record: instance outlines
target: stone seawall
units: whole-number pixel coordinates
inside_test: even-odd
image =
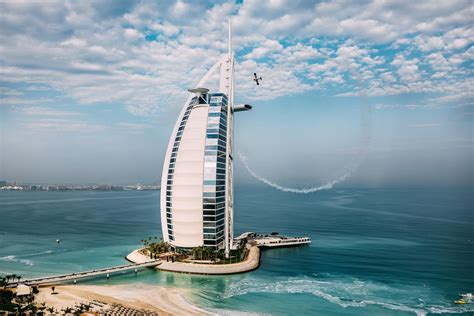
[[[172,262],[161,262],[163,263],[156,268],[164,271],[179,272],[183,273],[217,275],[240,273],[250,271],[258,268],[260,261],[260,249],[255,246],[250,247],[250,248],[246,258],[242,261],[237,263],[227,264],[198,264],[194,263]]]
[[[133,263],[135,263],[137,264],[155,261],[157,260],[151,259],[147,256],[146,256],[139,252],[141,249],[141,248],[135,250],[126,256],[125,259]]]
[[[256,269],[260,263],[260,249],[256,246],[250,246],[246,258],[241,262],[229,264],[205,264],[164,261],[155,268],[164,271],[197,274],[215,275],[232,274],[247,272]],[[129,261],[137,263],[148,262],[146,261],[151,260],[136,250],[126,257]]]

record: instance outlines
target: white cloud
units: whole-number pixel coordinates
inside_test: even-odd
[[[440,36],[432,36],[428,34],[421,34],[415,37],[415,41],[421,51],[426,52],[437,50],[442,50],[449,51],[462,49],[466,47],[474,42],[474,27],[458,27],[448,31]]]
[[[126,38],[130,40],[136,40],[141,38],[142,36],[136,29],[130,28],[128,28],[124,30],[124,34],[125,38]]]
[[[43,98],[36,98],[34,99],[23,97],[23,94],[9,94],[12,95],[8,97],[4,97],[0,98],[0,107],[1,105],[10,106],[24,106],[40,104],[45,103],[52,101],[52,100],[53,99],[41,97]]]
[[[142,131],[148,129],[153,128],[153,126],[149,124],[139,123],[121,122],[117,124],[119,125],[117,126],[127,129],[135,131]]]
[[[413,127],[418,128],[430,128],[439,127],[443,125],[439,123],[418,123],[420,124],[416,124],[412,125]]]
[[[159,24],[161,23],[155,23],[149,28],[155,31],[161,32],[168,37],[170,37],[176,35],[180,32],[180,28],[178,26],[168,23]]]
[[[397,72],[401,81],[406,82],[412,82],[416,81],[420,79],[419,69],[418,65],[419,59],[415,58],[410,60],[406,59],[403,54],[397,54],[391,64],[392,65],[398,67]]]
[[[34,106],[31,106],[27,107],[22,107],[17,109],[17,111],[21,114],[29,116],[48,117],[67,117],[76,116],[80,114],[78,113],[73,111],[69,111],[54,109],[46,107]]]
[[[339,83],[339,84],[344,82],[344,80],[341,75],[339,75],[333,74],[335,75],[330,75],[325,77],[322,82],[325,83]]]
[[[381,74],[380,73],[380,78],[387,82],[396,82],[397,80],[394,75],[390,72],[385,72]]]
[[[255,48],[248,54],[243,57],[246,59],[259,59],[264,57],[271,53],[273,53],[280,52],[283,48],[283,47],[278,41],[274,40],[266,40],[266,41],[260,44],[259,47]]]
[[[59,132],[71,132],[78,133],[76,132],[86,133],[102,131],[106,129],[106,127],[100,124],[84,121],[76,121],[65,119],[48,118],[46,119],[36,119],[33,121],[26,121],[22,124],[22,128],[27,131],[40,132],[46,132],[50,133]]]
[[[33,2],[1,2],[2,18],[0,22],[0,50],[2,58],[0,73],[11,84],[22,84],[26,87],[3,94],[0,103],[10,105],[27,105],[46,104],[53,101],[42,96],[33,98],[28,93],[27,86],[36,86],[62,93],[80,103],[113,103],[123,106],[135,115],[157,115],[165,108],[174,106],[179,107],[186,96],[185,89],[193,85],[227,48],[226,19],[233,14],[234,44],[238,54],[238,93],[249,99],[269,99],[289,94],[337,86],[348,90],[340,95],[389,95],[405,93],[429,92],[438,93],[454,102],[459,91],[448,87],[462,84],[471,73],[464,65],[473,58],[472,4],[468,1],[430,2],[406,2],[366,1],[357,3],[341,1],[321,2],[316,3],[300,1],[251,1],[238,4],[232,2],[213,4],[203,2],[191,3],[183,1],[158,3],[153,1],[127,2],[56,2],[39,5]],[[374,42],[388,44],[391,50],[404,49],[391,61],[383,49],[373,47]],[[264,77],[263,88],[257,90],[249,78],[257,71]],[[146,41],[145,36],[151,34],[156,35],[156,41]],[[418,49],[420,54],[410,54]],[[464,103],[470,98],[463,96]]]

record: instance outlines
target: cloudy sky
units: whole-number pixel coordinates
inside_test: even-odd
[[[474,30],[473,25],[474,7],[472,1],[278,1],[105,1],[1,1],[0,9],[0,179],[23,182],[112,183],[159,182],[166,144],[187,92],[226,49],[227,19],[232,16],[237,68],[236,100],[254,104],[253,111],[237,114],[235,128],[236,150],[243,153],[254,171],[271,180],[289,186],[319,185],[341,175],[342,170],[355,161],[361,163],[347,185],[386,185],[429,184],[472,185],[474,95],[473,84]],[[256,183],[238,161],[236,169],[238,183]],[[262,85],[257,87],[251,80],[254,71],[263,77]]]

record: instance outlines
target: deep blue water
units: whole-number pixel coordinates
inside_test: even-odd
[[[457,306],[452,303],[460,292],[474,291],[474,237],[472,192],[456,189],[400,188],[373,189],[349,188],[324,191],[306,195],[280,192],[267,187],[236,187],[235,216],[236,235],[245,231],[271,232],[276,231],[290,235],[308,235],[314,240],[310,246],[263,251],[261,267],[253,272],[230,276],[196,276],[153,271],[145,271],[136,276],[128,274],[87,281],[96,284],[109,284],[137,282],[195,289],[192,299],[203,307],[223,313],[238,311],[277,315],[402,315],[456,313],[473,314],[474,305]],[[139,240],[148,236],[160,236],[159,191],[145,192],[12,192],[0,191],[0,275],[13,273],[28,277],[40,276],[124,264],[123,257],[139,245]]]

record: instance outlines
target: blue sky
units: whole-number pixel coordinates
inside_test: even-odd
[[[159,182],[166,144],[187,92],[226,49],[227,19],[232,16],[237,64],[236,100],[254,104],[253,111],[237,114],[235,127],[236,149],[247,156],[249,165],[262,176],[288,186],[318,185],[341,175],[342,170],[356,160],[361,163],[346,185],[384,185],[431,184],[472,185],[474,92],[472,67],[474,52],[473,1],[192,1],[45,1],[2,1],[0,5],[0,160],[0,179],[23,182],[112,183]],[[238,161],[236,169],[238,183],[256,183]],[[256,70],[264,79],[260,87],[250,80]]]

